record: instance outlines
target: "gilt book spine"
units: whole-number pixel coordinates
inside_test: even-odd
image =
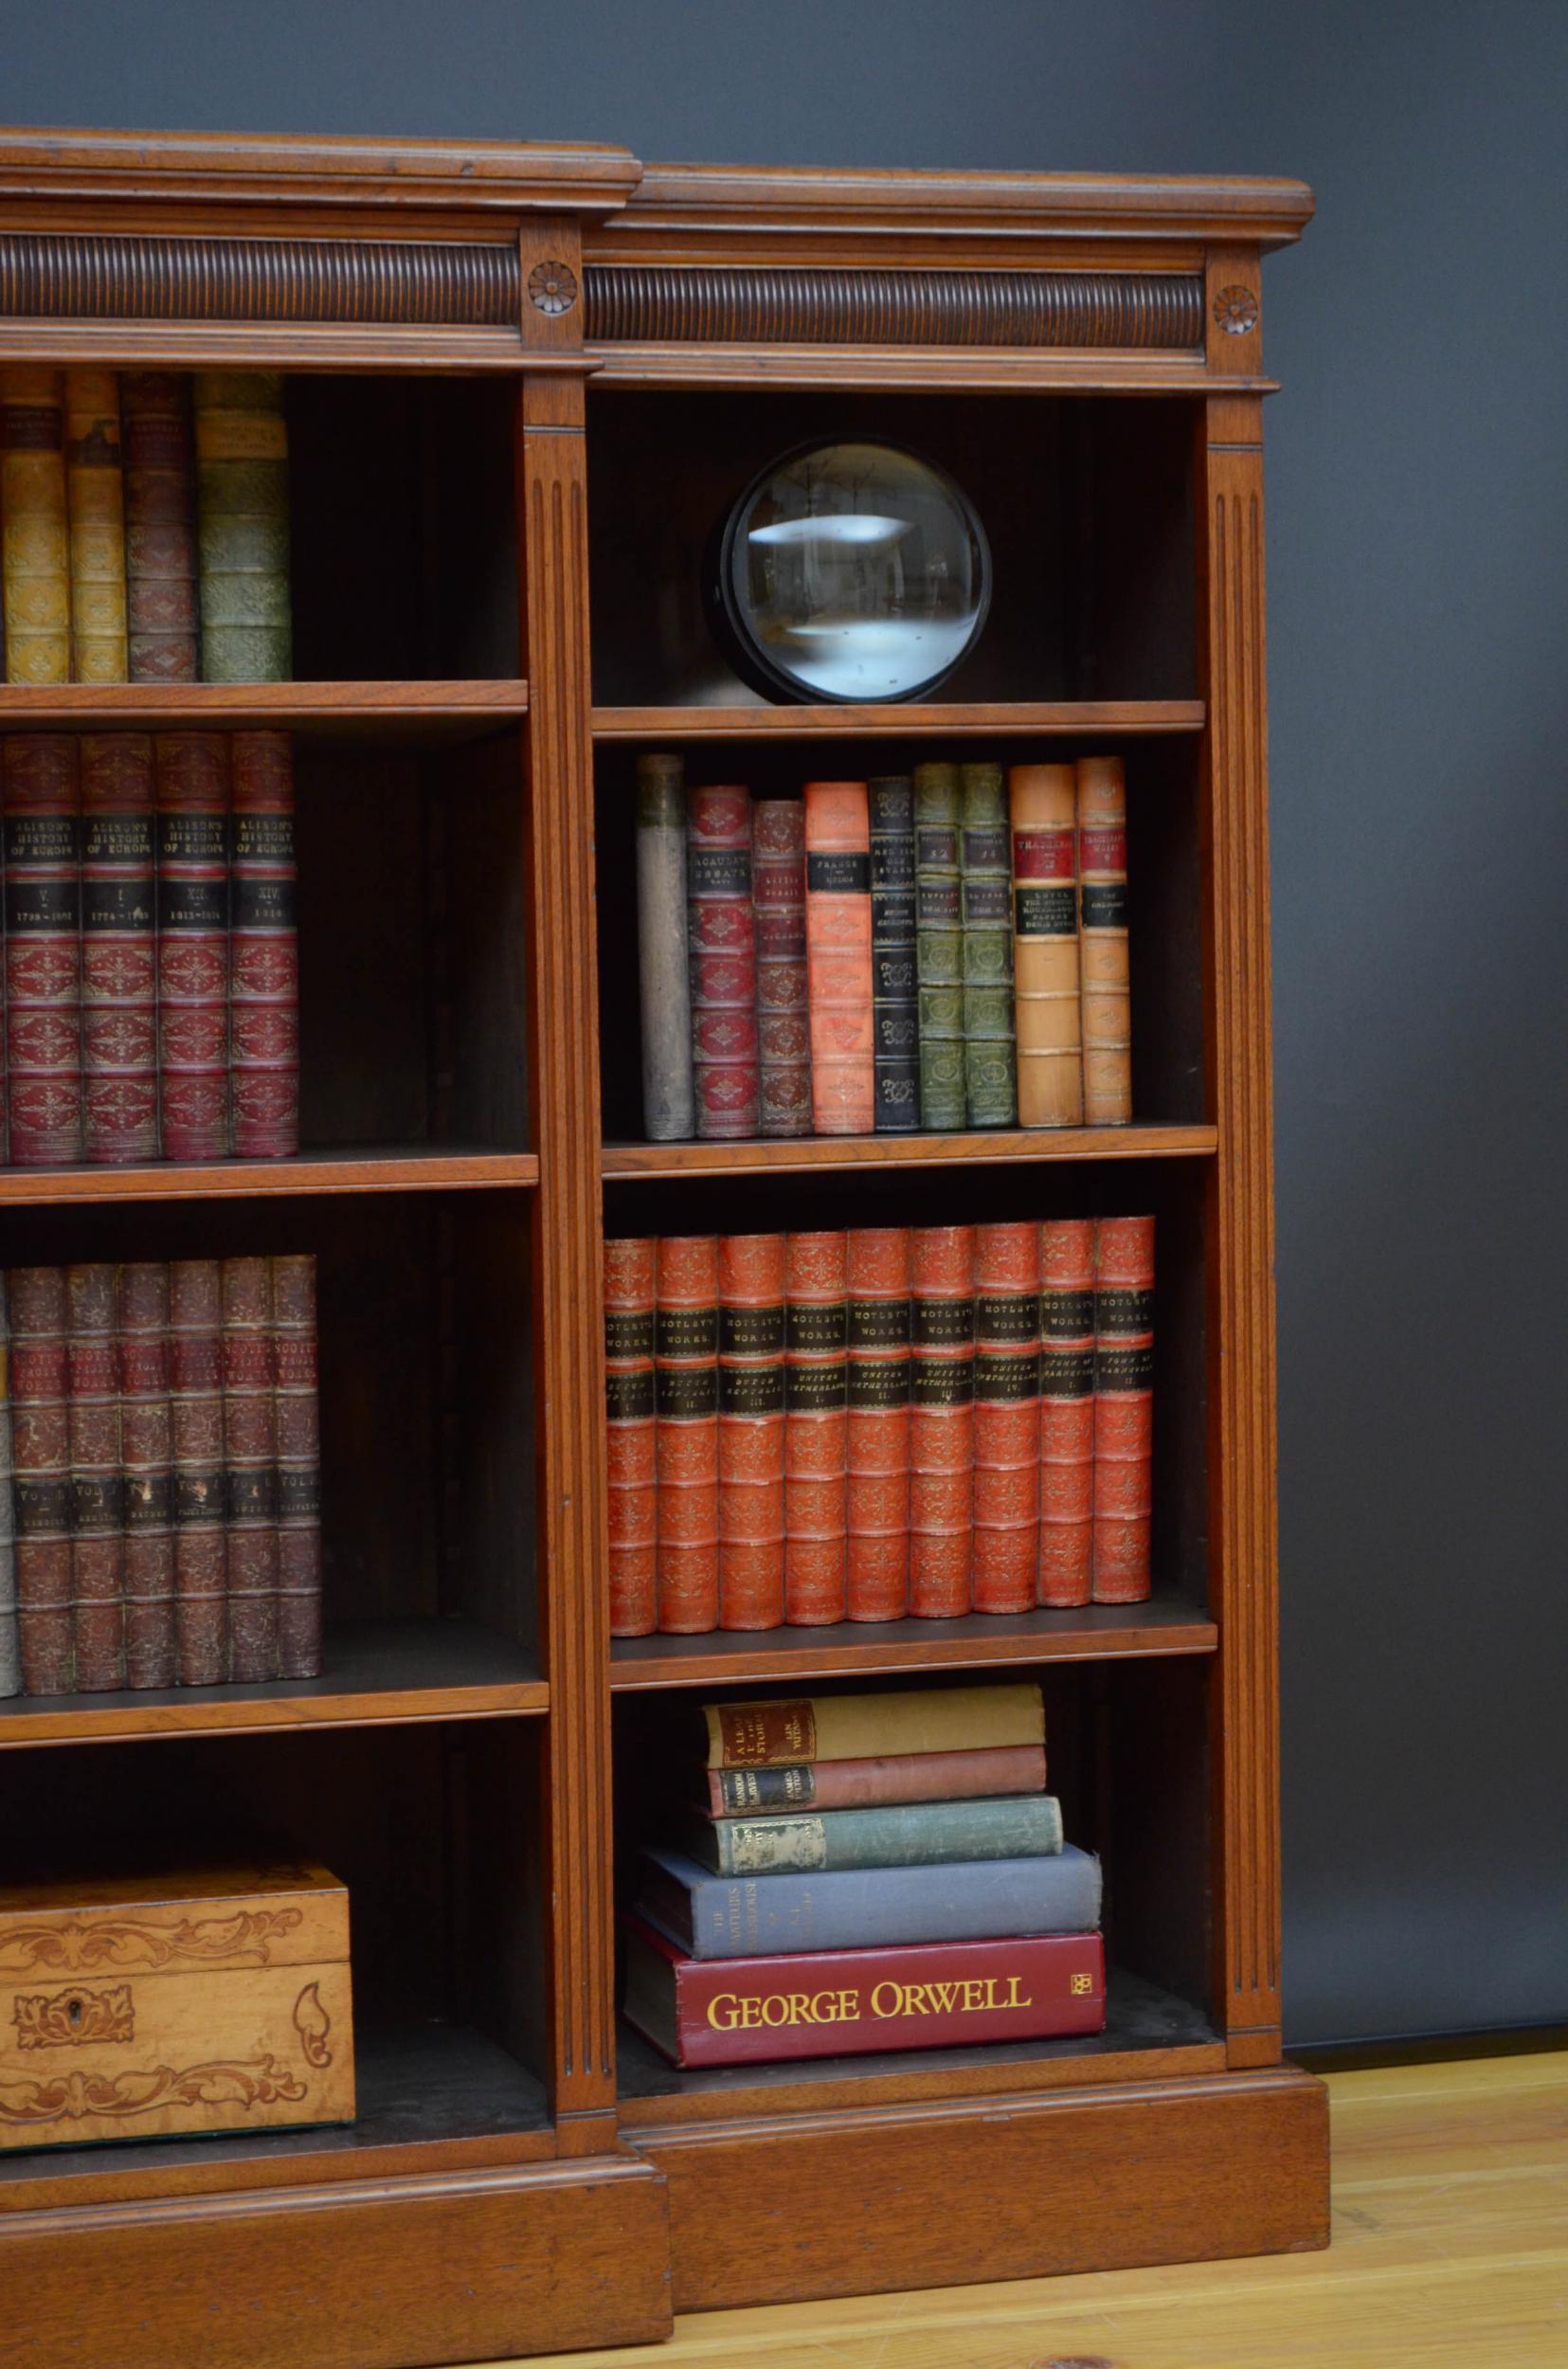
[[[716,1629],[719,1614],[717,1325],[718,1251],[716,1238],[664,1236],[657,1243],[655,1336],[658,1627],[666,1634],[699,1634]]]
[[[907,1802],[968,1799],[1044,1792],[1047,1763],[1042,1745],[1018,1745],[985,1749],[922,1752],[831,1762],[798,1763],[783,1766],[717,1768],[706,1771],[709,1813],[713,1816],[786,1814],[806,1808],[836,1809],[877,1802]]]
[[[321,1461],[319,1438],[316,1262],[311,1255],[283,1255],[269,1260],[276,1469],[278,1615],[277,1621],[277,1675],[287,1680],[318,1676],[323,1667],[322,1610]]]
[[[973,1601],[976,1612],[1007,1613],[1032,1609],[1036,1601],[1039,1475],[1039,1227],[1033,1221],[982,1224],[975,1229],[974,1498]]]
[[[843,1232],[791,1232],[786,1246],[785,1484],[786,1576],[785,1619],[792,1625],[830,1625],[845,1619],[847,1587],[847,1241]]]
[[[88,1165],[134,1165],[157,1160],[160,1141],[158,1102],[153,749],[150,735],[127,732],[83,736],[80,745],[81,817],[81,1019],[84,1150]]]
[[[1019,1125],[1026,1128],[1081,1125],[1084,1116],[1080,1007],[1075,775],[1071,764],[1015,767],[1009,773],[1014,910],[1014,981]]]
[[[188,378],[181,372],[125,372],[120,381],[123,439],[129,679],[134,682],[192,682],[199,678],[199,650],[194,459]]]
[[[908,777],[882,777],[868,783],[872,911],[873,992],[874,1044],[875,1129],[877,1132],[903,1133],[919,1131],[921,1120],[916,948],[913,787]]]
[[[928,1865],[1056,1854],[1063,1844],[1061,1814],[1055,1798],[1042,1793],[1008,1797],[854,1807],[753,1818],[738,1816],[688,1821],[686,1850],[698,1864],[724,1875],[743,1875]]]
[[[77,743],[66,735],[13,735],[4,741],[4,802],[6,1010],[10,1162],[17,1166],[74,1165],[82,1157],[80,890],[80,800]]]
[[[173,1261],[169,1270],[171,1422],[174,1490],[177,1673],[181,1686],[220,1683],[227,1673],[226,1565],[225,1562],[222,1295],[220,1262],[215,1259]]]
[[[966,1117],[970,1129],[1009,1128],[1018,1123],[1012,945],[1010,839],[1002,769],[993,764],[967,764],[961,768],[961,877],[963,926],[963,1008]]]
[[[228,1142],[228,929],[227,859],[228,744],[224,733],[162,734],[155,742],[157,812],[159,1061],[164,1156],[173,1161],[215,1161],[226,1155]]]
[[[655,1364],[656,1241],[652,1237],[606,1239],[604,1250],[609,1623],[612,1637],[652,1635],[658,1628]]]
[[[720,1628],[731,1631],[762,1631],[781,1626],[784,1610],[784,1347],[785,1240],[782,1234],[727,1235],[719,1240],[719,1520]]]
[[[819,1136],[872,1133],[875,1108],[871,864],[867,790],[864,782],[812,782],[804,788],[807,878],[807,949],[814,1126]]]
[[[15,1528],[11,1450],[10,1347],[6,1276],[0,1272],[0,1698],[14,1696],[22,1690],[22,1675],[17,1612]]]
[[[908,1227],[855,1228],[848,1236],[847,1484],[846,1489],[847,1554],[846,1618],[874,1622],[902,1619],[909,1609],[910,1541],[910,1242]]]
[[[70,541],[73,676],[81,683],[125,683],[128,679],[125,513],[118,379],[113,371],[70,369],[64,377],[65,445]]]
[[[1154,1221],[1151,1217],[1100,1219],[1096,1229],[1093,1437],[1093,1601],[1110,1603],[1142,1601],[1151,1593],[1150,1529],[1152,1487]]]
[[[802,1763],[1045,1745],[1043,1700],[1038,1683],[1010,1682],[874,1693],[793,1697],[704,1705],[709,1768],[775,1768]]]
[[[754,1137],[759,1122],[755,931],[751,889],[751,831],[749,792],[742,786],[719,786],[689,790],[687,801],[688,931],[694,1086],[697,1136],[704,1141]]]
[[[62,1694],[73,1691],[75,1659],[71,1524],[70,1423],[66,1277],[61,1267],[11,1268],[7,1277],[10,1337],[10,1404],[17,1613],[23,1691],[29,1695]]]
[[[276,1383],[269,1264],[265,1257],[228,1257],[221,1261],[225,1558],[229,1676],[236,1681],[264,1681],[278,1676],[278,1574]]]
[[[71,679],[70,552],[63,437],[63,380],[56,369],[10,368],[0,371],[0,571],[3,575],[6,676],[11,683],[62,686]]]
[[[911,1259],[910,1573],[910,1612],[918,1617],[950,1618],[971,1610],[973,1529],[974,1229],[964,1226],[914,1228]]]
[[[1091,1601],[1094,1436],[1094,1223],[1092,1220],[1045,1221],[1040,1229],[1041,1289],[1039,1604],[1076,1608]]]
[[[637,759],[636,848],[643,1118],[645,1134],[652,1142],[691,1139],[695,1129],[688,939],[686,804],[682,760],[678,756],[646,753]]]
[[[112,1691],[123,1683],[124,1577],[119,1388],[116,1333],[115,1269],[107,1263],[71,1265],[66,1272],[75,1685],[78,1691]]]
[[[1126,794],[1123,762],[1115,757],[1080,758],[1076,769],[1077,833],[1080,886],[1080,976],[1085,1122],[1092,1126],[1129,1123],[1132,1114],[1131,1051]]]
[[[198,371],[194,384],[202,679],[228,683],[289,680],[292,674],[287,436],[281,376],[272,372]]]
[[[161,1262],[136,1262],[119,1268],[117,1288],[117,1353],[124,1521],[124,1623],[125,1684],[131,1689],[170,1688],[177,1683],[176,1610],[171,1421],[169,1364],[169,1268]]]
[[[805,807],[801,800],[768,799],[754,801],[752,867],[756,942],[761,1133],[766,1137],[799,1138],[812,1132],[810,1027],[806,958]]]
[[[297,1153],[299,1140],[298,967],[296,897],[295,801],[292,737],[287,732],[235,732],[230,742],[231,791],[228,984],[229,1148],[242,1159],[284,1159]]]
[[[967,1118],[964,1034],[964,941],[960,851],[961,797],[958,766],[933,761],[915,767],[913,777],[914,853],[916,886],[917,976],[917,1021],[921,1124],[927,1132],[963,1131]]]

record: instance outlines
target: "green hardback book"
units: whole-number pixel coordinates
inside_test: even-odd
[[[292,675],[292,656],[287,441],[281,376],[271,372],[197,371],[194,388],[198,527],[197,545],[203,680],[219,682],[288,680]]]
[[[990,763],[961,767],[961,880],[963,930],[963,1016],[966,1120],[971,1129],[1016,1127],[1018,1116],[1012,948],[1010,825],[1002,768]]]
[[[961,1131],[966,1125],[963,1020],[963,926],[960,869],[960,787],[957,765],[928,762],[913,769],[918,1026],[921,1125],[928,1132]]]
[[[847,1809],[802,1816],[774,1815],[757,1818],[693,1818],[683,1839],[686,1850],[701,1866],[725,1876],[943,1864],[1056,1854],[1062,1848],[1062,1824],[1057,1799],[1042,1794]]]

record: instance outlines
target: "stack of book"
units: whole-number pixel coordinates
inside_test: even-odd
[[[646,753],[638,763],[637,855],[644,1127],[653,1141],[1125,1124],[1132,1116],[1125,784],[1120,759],[1090,756],[1072,765],[918,764],[910,777],[805,784],[802,798],[753,798],[742,785],[686,787],[679,757]]]
[[[10,734],[0,745],[3,778],[4,957],[0,968],[0,1157],[18,1166],[289,1157],[298,1148],[298,1004],[292,741],[287,732]]]
[[[288,680],[292,672],[287,441],[281,376],[271,372],[213,371],[184,374],[30,367],[0,370],[0,552],[6,680],[29,684]]]
[[[616,1636],[771,1628],[1140,1601],[1151,1594],[1154,1220],[1119,1218],[781,1234],[612,1239],[604,1246],[610,1626]]]
[[[707,1752],[697,1803],[677,1847],[642,1852],[626,1938],[625,2016],[676,2064],[691,2068],[1097,2033],[1104,2027],[1105,1991],[1098,1860],[1064,1842],[1059,1803],[1045,1792],[1044,1716],[1038,1687],[1019,1684],[706,1706]]]
[[[22,1268],[0,1275],[0,1694],[44,1695],[314,1676],[321,1671],[321,1569],[315,1258],[287,1256]]]

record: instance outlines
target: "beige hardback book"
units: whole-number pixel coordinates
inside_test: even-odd
[[[1044,1745],[1043,1703],[1039,1686],[1029,1683],[933,1688],[917,1691],[777,1699],[704,1706],[710,1767],[788,1765],[802,1762],[855,1760],[920,1753]]]
[[[1126,792],[1123,762],[1114,756],[1080,758],[1076,767],[1084,1110],[1085,1122],[1090,1126],[1126,1124],[1132,1117],[1130,999],[1128,955]]]
[[[52,687],[70,680],[70,574],[63,435],[62,374],[57,370],[18,367],[0,371],[0,545],[3,549],[4,624],[7,680]]]
[[[128,680],[126,559],[119,394],[117,373],[98,370],[71,370],[64,377],[64,431],[69,519],[73,675],[79,682],[122,683]]]
[[[1008,779],[1012,842],[1015,997],[1018,1124],[1024,1128],[1080,1125],[1083,1121],[1075,777],[1072,764],[1038,764],[1012,768]]]

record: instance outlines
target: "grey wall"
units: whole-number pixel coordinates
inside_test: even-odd
[[[1269,410],[1289,2031],[1298,2041],[1568,2018],[1560,1820],[1568,1784],[1563,1360],[1564,979],[1564,290],[1560,94],[1568,68],[1568,12],[1553,0],[1361,6],[1331,0],[584,0],[537,3],[161,0],[25,8],[10,0],[0,22],[0,118],[21,123],[610,139],[651,158],[903,166],[1294,172],[1315,184],[1320,220],[1266,275],[1267,352],[1287,390]]]

